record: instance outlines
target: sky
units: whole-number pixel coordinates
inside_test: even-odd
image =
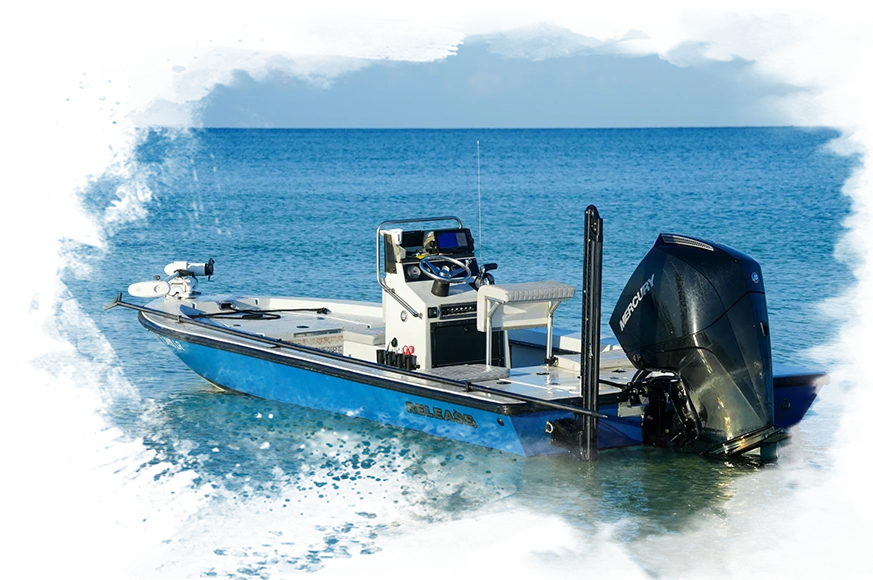
[[[445,23],[373,15],[310,13],[302,20],[267,21],[244,28],[226,44],[152,47],[130,71],[119,75],[130,109],[124,125],[138,127],[375,128],[719,127],[724,126],[862,125],[858,94],[844,91],[859,70],[859,47],[873,45],[869,15],[864,22],[849,22],[814,9],[774,10],[683,8],[676,17],[673,42],[661,50],[653,44],[654,33],[646,27],[628,28],[608,23],[576,24],[530,11],[475,11]],[[242,46],[265,30],[267,50]]]

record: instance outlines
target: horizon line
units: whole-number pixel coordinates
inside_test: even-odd
[[[346,131],[415,131],[419,130],[436,131],[470,131],[477,130],[500,131],[527,130],[641,130],[664,129],[780,129],[788,128],[809,129],[836,129],[838,128],[821,125],[758,125],[666,126],[584,127],[255,127],[221,126],[158,125],[136,126],[135,130],[170,129],[219,130],[286,130],[309,131],[327,130]]]

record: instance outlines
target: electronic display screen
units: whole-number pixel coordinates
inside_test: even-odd
[[[468,240],[466,231],[462,230],[457,230],[453,231],[441,232],[436,235],[436,240],[439,251],[448,251],[468,248]]]

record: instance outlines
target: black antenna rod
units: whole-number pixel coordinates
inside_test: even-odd
[[[480,143],[477,139],[477,183],[478,205],[479,229],[479,237],[477,241],[478,255],[478,259],[482,260],[482,249],[484,246],[484,242],[482,228],[482,215],[481,192],[481,175],[480,152]]]

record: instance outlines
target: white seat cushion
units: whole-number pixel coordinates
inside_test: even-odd
[[[575,293],[575,287],[558,282],[547,281],[501,285],[487,285],[479,288],[477,294],[477,329],[482,332],[486,331],[486,314],[490,305],[496,301],[502,304],[492,315],[492,330],[503,330],[539,327],[548,325],[550,303],[561,302],[573,297]]]
[[[490,297],[503,302],[548,301],[571,299],[575,294],[575,288],[570,285],[553,281],[546,281],[542,282],[534,282],[498,285],[486,285],[479,288],[478,295]]]

